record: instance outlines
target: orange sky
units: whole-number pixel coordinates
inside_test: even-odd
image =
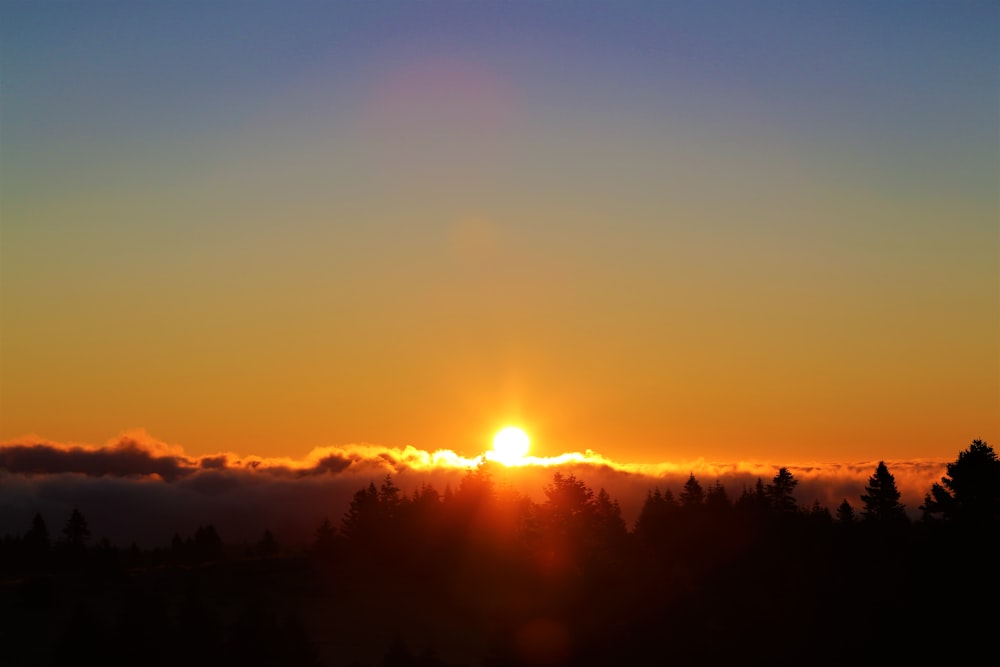
[[[1000,441],[1000,242],[996,8],[861,11],[803,7],[782,15],[781,33],[758,11],[730,23],[692,3],[575,13],[559,3],[445,3],[389,10],[309,4],[277,30],[272,8],[142,6],[116,14],[103,6],[0,7],[0,54],[6,80],[0,115],[0,442],[32,433],[51,440],[99,444],[137,427],[196,456],[221,451],[302,458],[315,447],[356,443],[480,454],[507,422],[524,426],[542,456],[591,449],[624,463],[687,460],[797,462],[952,456],[974,438]]]

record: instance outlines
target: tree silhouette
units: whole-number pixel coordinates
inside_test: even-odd
[[[737,500],[735,506],[742,511],[750,514],[759,518],[767,514],[771,508],[771,500],[762,479],[758,477],[752,490],[744,487],[743,491]]]
[[[387,474],[379,488],[372,481],[368,487],[358,490],[354,495],[347,511],[342,520],[342,532],[353,545],[377,549],[396,548],[403,542],[403,535],[399,529],[405,515],[408,502],[393,482],[391,476]]]
[[[63,531],[66,545],[74,551],[83,551],[86,547],[91,535],[86,519],[78,509],[74,508]]]
[[[539,527],[542,549],[551,556],[558,556],[585,569],[603,568],[614,562],[627,534],[627,529],[619,505],[602,487],[596,495],[592,489],[574,475],[555,472],[551,483],[544,488],[546,500],[538,510],[541,521]]]
[[[546,499],[544,507],[554,526],[564,525],[568,522],[580,519],[588,519],[594,512],[594,493],[583,481],[578,479],[572,474],[565,476],[559,471],[553,474],[553,481],[543,489]]]
[[[381,512],[387,520],[391,521],[395,519],[399,516],[400,509],[404,504],[404,499],[399,488],[393,482],[391,475],[387,474],[379,490],[379,503]]]
[[[380,523],[379,492],[372,481],[368,487],[358,490],[354,495],[342,520],[342,532],[350,540],[357,543],[366,543],[374,540]]]
[[[732,504],[727,493],[725,488],[718,479],[714,484],[709,487],[705,495],[705,505],[715,512],[722,512],[731,508]]]
[[[672,493],[669,489],[663,493],[657,488],[649,492],[637,518],[633,532],[642,543],[648,545],[662,545],[667,536],[669,524],[679,506]]]
[[[884,523],[899,523],[907,521],[903,504],[899,504],[900,493],[896,487],[894,476],[890,473],[884,461],[880,461],[874,473],[869,479],[865,489],[866,493],[860,497],[864,504],[862,515],[866,521]]]
[[[495,499],[496,493],[495,485],[488,462],[483,462],[474,469],[469,470],[460,482],[458,490],[449,499],[463,506],[474,513],[476,509],[489,504]],[[448,499],[446,488],[446,500]]]
[[[681,506],[687,508],[701,506],[704,502],[704,493],[700,484],[696,479],[692,472],[685,483],[682,491],[679,497]]]
[[[619,539],[624,537],[627,532],[626,524],[622,517],[620,505],[617,500],[612,499],[604,488],[600,488],[595,501],[595,511],[598,528],[602,534],[611,539]]]
[[[970,589],[985,601],[1000,599],[991,578],[972,565],[995,555],[993,527],[957,523],[995,495],[996,454],[977,441],[953,463],[927,504],[949,520],[884,529],[902,510],[896,483],[884,461],[874,468],[855,509],[846,499],[827,510],[810,493],[805,501],[789,468],[781,468],[769,483],[752,476],[734,503],[718,479],[702,487],[693,474],[683,479],[682,506],[671,491],[650,490],[630,532],[617,501],[604,489],[593,489],[565,468],[557,468],[535,500],[492,478],[486,465],[470,471],[455,493],[439,494],[430,484],[399,490],[391,476],[362,486],[346,509],[342,533],[337,518],[318,520],[308,559],[294,540],[282,546],[282,558],[259,558],[277,552],[273,534],[261,524],[245,550],[230,549],[214,563],[204,560],[223,546],[211,524],[190,535],[163,528],[161,547],[134,546],[127,576],[102,576],[102,558],[126,558],[127,551],[91,538],[82,514],[75,512],[46,570],[30,570],[29,545],[48,541],[44,519],[37,514],[25,534],[0,537],[0,572],[8,582],[15,611],[7,616],[11,637],[28,637],[33,625],[48,626],[29,637],[3,654],[9,664],[45,664],[53,654],[69,663],[77,645],[101,639],[102,660],[111,667],[141,660],[154,664],[318,664],[378,665],[381,658],[422,666],[454,664],[539,665],[523,655],[525,628],[547,628],[571,639],[571,652],[550,665],[661,664],[665,645],[676,664],[790,664],[816,646],[828,647],[818,662],[850,665],[900,648],[883,649],[886,633],[904,627],[929,627],[972,647],[964,633],[993,621],[958,599]],[[754,642],[765,636],[780,637],[785,648],[777,656]],[[386,650],[390,629],[402,627],[409,644]],[[421,641],[441,642],[442,656],[417,652]],[[101,613],[72,616],[72,605],[78,600]],[[69,535],[87,546],[82,558],[71,557]],[[308,628],[323,633],[323,641],[310,644]],[[507,652],[480,655],[498,644]]]
[[[311,550],[314,555],[320,558],[329,558],[335,553],[336,549],[337,537],[336,530],[328,518],[325,516],[323,521],[316,531],[314,540],[311,546]]]
[[[1000,522],[1000,463],[994,450],[984,441],[975,439],[969,448],[960,452],[956,461],[947,464],[947,475],[941,478],[941,484],[934,484],[930,493],[926,495],[921,508],[929,518],[939,514],[945,519],[979,524]]]
[[[34,570],[44,570],[50,558],[50,539],[47,527],[41,514],[36,513],[32,521],[32,525],[22,539],[23,555],[28,568]]]
[[[853,524],[856,520],[853,508],[847,500],[843,499],[842,503],[837,507],[837,520],[842,524],[846,525]]]
[[[809,518],[816,522],[827,523],[832,523],[833,518],[829,511],[829,509],[821,504],[818,499],[814,499],[813,503],[809,510]]]
[[[44,520],[40,513],[36,513],[33,518],[31,527],[28,532],[24,535],[24,545],[34,549],[46,551],[50,545],[49,533]]]
[[[766,490],[767,495],[770,501],[771,508],[775,511],[783,514],[797,511],[797,504],[793,494],[794,490],[798,483],[790,471],[785,467],[781,467],[773,479],[771,484],[767,485]]]

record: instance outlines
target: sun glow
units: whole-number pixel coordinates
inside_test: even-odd
[[[508,426],[499,431],[494,437],[492,451],[486,453],[486,458],[509,466],[522,465],[527,462],[526,457],[530,444],[530,439],[526,432],[518,427]]]

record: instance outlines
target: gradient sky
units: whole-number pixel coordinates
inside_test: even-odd
[[[197,455],[222,450],[266,456],[301,456],[316,446],[364,442],[478,454],[505,422],[524,425],[540,455],[591,448],[618,460],[749,459],[782,462],[953,456],[974,438],[1000,442],[1000,6],[994,2],[755,3],[469,2],[356,3],[232,2],[3,2],[0,14],[0,441],[32,433],[54,440],[99,443],[135,427]]]

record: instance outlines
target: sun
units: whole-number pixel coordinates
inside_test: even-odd
[[[509,466],[521,464],[528,452],[530,444],[530,438],[524,430],[514,426],[507,426],[495,434],[493,441],[493,450],[487,453],[487,458]]]

